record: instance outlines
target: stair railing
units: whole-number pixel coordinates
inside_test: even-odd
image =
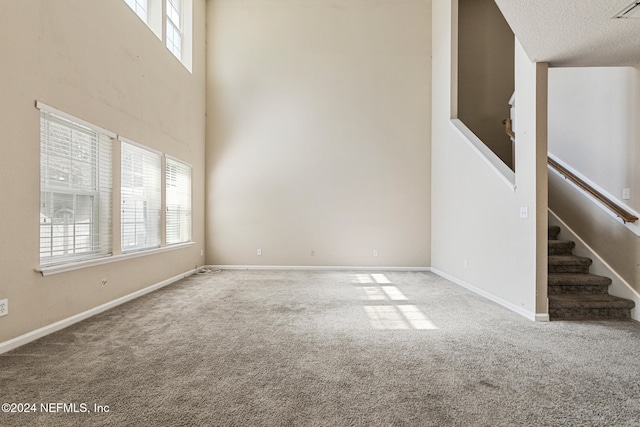
[[[625,223],[633,223],[639,220],[638,218],[591,186],[567,169],[551,158],[548,158],[548,165],[574,184],[599,202],[611,211]]]
[[[574,184],[596,200],[612,212],[625,223],[634,223],[638,221],[638,217],[628,211],[607,197],[553,159],[548,157],[547,162],[549,166]],[[505,125],[505,132],[514,142],[516,135],[512,128],[512,118],[507,118],[501,122]],[[512,115],[513,117],[514,96],[509,102],[512,107]]]

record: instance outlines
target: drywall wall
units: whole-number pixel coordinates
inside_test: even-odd
[[[212,0],[208,3],[207,152],[207,263],[222,265],[371,266],[425,267],[430,265],[430,43],[430,0],[406,0],[395,2],[372,2],[368,0],[317,0],[297,2]]]
[[[457,116],[457,0],[433,0],[433,44],[432,195],[432,266],[435,271],[494,300],[531,319],[545,320],[547,311],[546,296],[546,156],[546,65],[530,63],[521,47],[516,42],[515,57],[515,79],[517,102],[518,136],[515,157],[516,162],[515,185],[509,185],[462,134],[454,127],[451,119]],[[528,208],[528,218],[520,218],[520,207]]]
[[[500,122],[509,116],[509,101],[514,91],[514,35],[497,6],[493,0],[459,0],[458,53],[458,118],[484,142],[504,163],[513,169],[512,144],[510,138],[506,135],[504,125]]]
[[[555,68],[550,70],[549,81],[549,152],[623,204],[636,211],[640,211],[640,127],[637,118],[640,113],[640,67],[588,68]],[[565,222],[622,277],[636,290],[640,292],[640,238],[622,224],[554,174],[550,172],[549,204],[551,209]],[[622,200],[622,191],[625,187],[630,190],[630,200]]]
[[[549,149],[552,154],[597,184],[618,199],[622,199],[622,189],[630,188],[630,199],[623,202],[632,208],[640,212],[640,170],[637,166],[640,161],[640,124],[637,119],[640,113],[640,66],[632,67],[589,68],[554,68],[550,70],[549,91]]]
[[[0,297],[9,299],[9,315],[0,318],[0,343],[47,326],[190,270],[205,260],[199,253],[204,247],[204,62],[205,0],[194,0],[194,19],[193,74],[177,61],[156,36],[131,10],[124,1],[46,0],[0,1],[3,24],[0,28],[0,48],[2,52],[0,113],[3,131],[0,176],[2,198],[0,246]],[[35,106],[36,100],[133,140],[191,163],[193,167],[193,246],[186,248],[44,277],[35,271],[39,264],[39,149],[40,115]],[[113,224],[115,236],[120,234],[119,207],[115,202]]]

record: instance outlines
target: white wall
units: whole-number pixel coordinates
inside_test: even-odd
[[[0,343],[52,324],[190,270],[204,261],[199,252],[204,248],[204,30],[205,0],[195,0],[193,75],[175,59],[153,32],[147,28],[123,1],[48,0],[0,1],[0,16],[4,17],[0,31],[0,48],[4,62],[0,70],[0,114],[3,134],[0,173],[2,204],[0,211],[0,299],[9,298],[9,315],[0,318]],[[189,248],[44,277],[35,271],[39,264],[39,110],[35,108],[36,99],[94,124],[193,164],[193,237],[196,243]],[[119,236],[119,208],[114,206],[114,235]],[[103,279],[107,280],[107,286],[100,285]]]
[[[519,118],[516,157],[515,189],[507,183],[466,138],[454,128],[451,119],[456,117],[457,0],[433,0],[433,34],[432,205],[432,266],[438,272],[530,318],[544,320],[547,312],[546,295],[546,176],[545,162],[546,144],[546,67],[542,64],[531,64],[520,46],[516,43],[516,92]],[[529,216],[526,220],[519,217],[519,207],[528,207]]]
[[[233,265],[395,266],[420,267],[430,266],[430,36],[430,0],[405,0],[397,2],[373,2],[369,0],[319,0],[296,2],[269,0],[250,2],[213,0],[208,3],[207,236],[207,263]],[[380,252],[378,257],[371,256],[375,248]],[[262,249],[262,256],[255,255],[258,248]]]
[[[622,188],[631,189],[631,199],[623,203],[640,212],[640,170],[637,166],[640,161],[640,123],[638,119],[640,112],[640,66],[634,67],[589,68],[555,68],[550,70],[549,89],[550,97],[549,114],[550,152],[561,160],[589,178],[615,197],[622,199]]]
[[[549,77],[549,152],[630,209],[640,212],[640,122],[640,66],[632,67],[598,68],[565,68],[551,69]],[[628,283],[636,290],[640,290],[640,238],[561,179],[552,173],[550,177],[549,207],[565,222]],[[622,188],[630,188],[630,200],[622,200]]]

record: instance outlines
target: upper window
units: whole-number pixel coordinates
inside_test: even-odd
[[[148,17],[149,5],[148,0],[124,0],[138,16],[146,23],[148,23]]]
[[[166,46],[178,59],[182,60],[183,31],[182,16],[183,15],[182,8],[182,0],[166,0],[166,15],[167,19],[166,36]]]
[[[132,143],[123,141],[121,159],[121,246],[122,252],[160,247],[161,178],[161,155],[158,153]]]
[[[166,244],[171,244],[182,243],[191,241],[191,177],[191,166],[187,164],[168,157],[166,157]]]
[[[42,104],[37,104],[41,111],[40,134],[40,265],[48,265],[100,256],[105,256],[111,254],[112,152],[112,138],[116,135],[111,135],[100,129],[78,119],[60,113]]]
[[[124,0],[127,4],[153,32],[159,39],[164,41],[166,47],[191,73],[192,69],[193,34],[192,32],[193,22],[193,0]]]

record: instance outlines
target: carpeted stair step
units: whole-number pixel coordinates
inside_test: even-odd
[[[558,234],[559,234],[561,230],[559,226],[548,226],[548,239],[551,240],[557,240],[558,238]]]
[[[548,273],[581,273],[588,274],[592,260],[588,258],[572,255],[550,255],[548,258]]]
[[[557,320],[615,319],[629,319],[631,315],[630,310],[636,306],[633,301],[606,294],[557,294],[555,295],[549,295],[549,314],[552,319]]]
[[[574,241],[556,240],[549,240],[548,245],[548,255],[571,255],[575,245]]]
[[[548,273],[548,295],[567,294],[608,294],[608,287],[612,282],[611,278],[591,274],[569,273]]]

